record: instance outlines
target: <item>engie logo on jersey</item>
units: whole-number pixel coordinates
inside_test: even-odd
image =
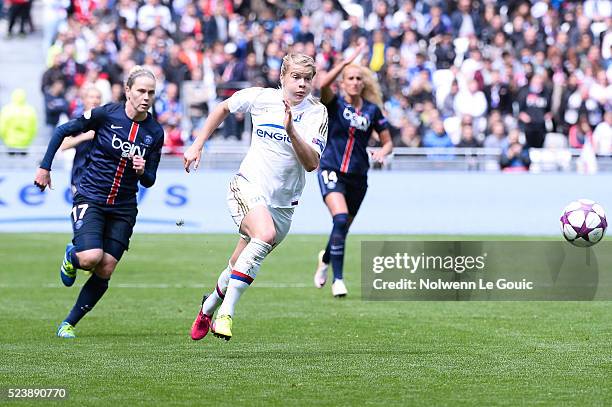
[[[286,143],[291,144],[290,138],[287,134],[283,126],[274,124],[262,124],[257,126],[255,133],[258,137],[265,139],[267,138],[278,141],[282,141]]]
[[[113,149],[117,149],[122,151],[122,157],[126,157],[138,155],[143,157],[146,153],[146,148],[142,148],[128,141],[124,141],[114,134],[111,143]]]

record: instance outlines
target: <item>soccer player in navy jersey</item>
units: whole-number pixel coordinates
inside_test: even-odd
[[[51,188],[50,170],[54,156],[65,137],[95,130],[95,135],[85,171],[77,184],[71,214],[73,230],[73,241],[67,245],[60,273],[63,284],[70,287],[75,281],[77,269],[92,270],[92,274],[81,290],[75,305],[57,330],[57,337],[75,338],[74,327],[95,305],[107,290],[110,278],[129,243],[136,220],[138,184],[148,188],[154,184],[164,139],[163,129],[148,112],[154,102],[156,79],[153,73],[148,69],[136,66],[129,73],[125,82],[126,102],[109,104],[84,112],[82,116],[61,126],[56,129],[35,177],[34,184],[44,191],[47,186]]]
[[[328,109],[329,121],[328,138],[326,147],[321,158],[318,174],[319,184],[324,201],[333,218],[333,227],[325,250],[319,253],[319,264],[314,277],[315,286],[321,288],[326,284],[328,267],[331,262],[333,273],[332,295],[336,297],[346,296],[347,290],[343,278],[343,267],[346,237],[350,226],[356,215],[367,191],[367,176],[370,158],[366,149],[368,142],[374,131],[378,134],[382,147],[371,154],[371,159],[378,162],[383,162],[385,156],[391,153],[393,147],[387,121],[382,112],[382,98],[380,89],[370,70],[352,62],[363,52],[363,46],[359,46],[353,54],[331,70],[321,81],[321,101]],[[341,73],[340,94],[335,94],[331,88],[332,84]]]
[[[95,134],[95,130],[91,130],[84,133],[64,138],[60,148],[61,152],[74,147],[75,152],[71,174],[71,185],[73,195],[76,194],[76,186],[87,166],[87,162]],[[83,95],[83,112],[100,106],[102,97],[101,91],[92,85],[84,90]]]

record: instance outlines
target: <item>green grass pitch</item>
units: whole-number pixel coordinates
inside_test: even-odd
[[[265,262],[252,288],[243,296],[234,319],[234,337],[229,343],[210,336],[196,343],[188,335],[203,292],[211,290],[235,243],[235,235],[134,235],[131,249],[118,267],[105,298],[77,327],[77,340],[64,340],[54,337],[56,327],[69,311],[85,278],[80,274],[73,288],[61,287],[58,269],[68,235],[46,234],[0,234],[0,405],[41,405],[39,400],[7,401],[7,388],[62,387],[68,389],[69,399],[44,404],[63,405],[259,405],[263,406],[460,405],[612,405],[612,302],[366,302],[360,300],[359,243],[365,236],[349,236],[346,276],[350,296],[342,300],[332,299],[329,287],[319,290],[311,286],[316,254],[325,241],[323,236],[291,235]]]

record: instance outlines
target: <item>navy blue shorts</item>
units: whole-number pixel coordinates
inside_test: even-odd
[[[136,220],[138,209],[134,207],[114,207],[92,202],[76,192],[71,213],[71,218],[73,230],[73,243],[76,247],[77,252],[93,249],[101,249],[112,256],[119,261],[123,254],[129,247],[129,243]]]
[[[360,208],[367,191],[367,175],[353,174],[346,174],[334,169],[327,169],[323,168],[318,170],[318,180],[323,199],[331,192],[338,192],[344,195],[348,209],[349,215],[355,216]]]

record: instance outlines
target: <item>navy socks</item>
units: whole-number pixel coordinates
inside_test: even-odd
[[[77,269],[81,269],[80,264],[78,258],[76,254],[76,247],[73,247],[70,252],[70,261],[76,270]]]
[[[345,213],[334,215],[333,218],[333,227],[325,253],[322,261],[328,264],[331,263],[334,276],[334,280],[343,278],[343,266],[345,247],[345,242],[348,231],[348,219],[349,215]]]
[[[104,294],[108,288],[109,283],[109,279],[105,279],[98,277],[94,272],[83,286],[75,304],[65,321],[74,326],[92,309]]]

